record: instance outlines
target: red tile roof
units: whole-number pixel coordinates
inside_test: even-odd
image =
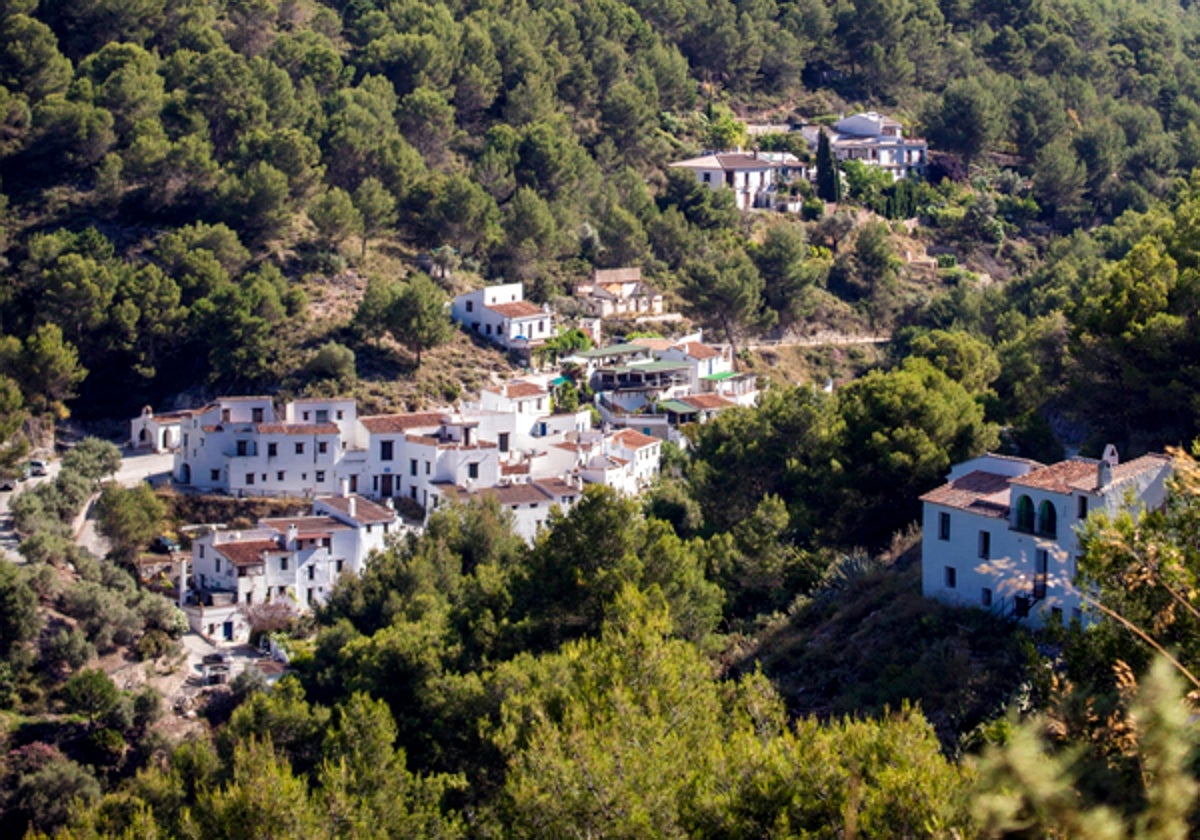
[[[626,449],[637,450],[661,442],[658,438],[652,437],[632,429],[625,429],[613,434],[614,441],[618,443]]]
[[[329,516],[301,516],[264,519],[260,521],[260,525],[276,530],[285,535],[291,525],[296,525],[298,538],[305,539],[328,536],[334,531],[344,531],[349,530],[349,526]]]
[[[420,428],[431,428],[440,426],[444,412],[415,412],[413,413],[368,416],[360,419],[364,427],[372,434],[401,433]]]
[[[672,339],[662,338],[637,338],[628,343],[653,351],[662,351],[676,345]]]
[[[728,408],[736,405],[735,403],[721,396],[714,394],[703,394],[680,397],[679,401],[683,402],[699,410],[708,410]]]
[[[396,517],[395,511],[358,495],[347,497],[338,496],[324,497],[318,499],[325,505],[338,511],[346,516],[350,516],[350,501],[353,497],[355,504],[355,513],[351,518],[362,524],[385,523],[392,522]]]
[[[703,343],[697,342],[689,342],[685,344],[678,345],[687,355],[694,359],[701,360],[722,356],[720,351]]]
[[[1009,477],[977,470],[962,476],[923,495],[920,499],[923,501],[969,511],[998,518],[1006,518],[1009,508]]]
[[[543,387],[534,383],[521,380],[515,380],[496,387],[491,387],[484,389],[494,393],[498,393],[511,399],[544,396],[548,394],[547,390]]]
[[[1063,461],[1036,469],[1023,476],[1012,478],[1011,484],[1059,493],[1069,494],[1075,486],[1081,486],[1090,480],[1090,490],[1095,487],[1098,470],[1098,461],[1079,459]]]
[[[217,544],[215,548],[222,555],[228,559],[237,567],[243,567],[263,563],[262,552],[267,551],[282,551],[276,542],[268,540],[249,540]]]
[[[556,477],[557,478],[542,479],[532,482],[553,497],[565,496],[563,497],[574,497],[580,495],[582,492],[581,488],[572,483]]]
[[[280,434],[295,435],[318,434],[339,434],[340,430],[336,424],[332,423],[264,423],[256,425],[257,431],[262,434]]]
[[[518,301],[514,302],[488,305],[487,308],[507,318],[525,318],[529,317],[542,316],[547,314],[539,307],[527,301]]]

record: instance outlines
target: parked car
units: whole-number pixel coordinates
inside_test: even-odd
[[[0,491],[11,491],[15,489],[17,484],[29,478],[31,474],[29,464],[22,464],[13,470],[0,474]]]
[[[151,545],[151,550],[157,553],[166,554],[171,554],[180,551],[180,545],[173,539],[165,535],[160,535],[154,539]]]
[[[46,476],[48,473],[47,463],[43,460],[36,459],[28,461],[28,470],[30,475],[35,476]]]

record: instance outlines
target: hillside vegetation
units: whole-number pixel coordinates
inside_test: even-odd
[[[315,617],[277,622],[293,671],[269,691],[255,671],[212,693],[181,744],[163,719],[159,696],[108,674],[171,668],[183,617],[123,568],[165,524],[167,506],[145,486],[103,489],[98,507],[115,550],[100,561],[73,542],[72,523],[118,456],[95,441],[77,447],[60,475],[13,501],[24,565],[0,563],[0,817],[5,828],[68,840],[132,837],[996,837],[1181,838],[1197,834],[1196,722],[1182,689],[1198,689],[1198,468],[1181,452],[1167,508],[1141,519],[1089,519],[1079,562],[1086,585],[1127,621],[1025,634],[991,616],[931,605],[918,597],[911,527],[922,495],[954,464],[990,448],[1047,460],[1116,442],[1123,457],[1196,438],[1200,383],[1200,12],[1172,0],[495,0],[476,2],[261,0],[12,0],[0,3],[0,471],[8,471],[65,416],[93,421],[227,392],[355,394],[366,412],[454,402],[511,370],[507,360],[448,328],[447,295],[498,278],[523,281],[530,299],[550,302],[594,268],[634,265],[712,339],[742,347],[738,363],[774,380],[757,408],[732,408],[689,434],[688,452],[667,446],[662,480],[638,502],[594,486],[526,546],[495,504],[445,508],[336,589]],[[803,214],[748,213],[666,164],[704,149],[748,143],[745,121],[834,120],[861,107],[892,113],[936,150],[926,181],[896,184],[868,166],[846,165],[842,201],[828,205],[799,183]],[[760,343],[822,332],[887,338],[887,344],[809,349]],[[234,520],[234,509],[173,501],[176,516]],[[809,153],[790,133],[757,138],[761,148]]]

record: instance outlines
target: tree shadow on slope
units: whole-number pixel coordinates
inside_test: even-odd
[[[784,697],[791,715],[814,715],[826,719],[848,715],[877,716],[900,707],[905,700],[919,703],[949,755],[959,752],[963,735],[995,716],[1030,691],[1038,656],[1028,632],[983,610],[951,607],[921,596],[919,553],[911,552],[892,565],[861,558],[849,558],[812,599],[796,608],[786,620],[767,631],[740,667],[746,671],[759,663]]]

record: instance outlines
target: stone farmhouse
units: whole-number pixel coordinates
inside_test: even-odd
[[[1103,511],[1111,516],[1126,509],[1135,513],[1160,507],[1165,500],[1165,483],[1173,468],[1169,456],[1153,453],[1120,464],[1115,448],[1110,446],[1101,460],[1075,458],[1047,466],[1032,460],[988,454],[954,466],[945,484],[923,495],[922,581],[925,596],[957,604],[972,605],[1037,625],[1054,621],[1087,620],[1086,602],[1075,584],[1079,551],[1078,527],[1092,512]]]

